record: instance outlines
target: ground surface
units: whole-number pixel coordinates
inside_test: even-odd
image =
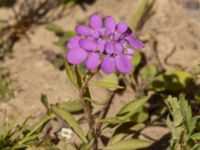
[[[59,53],[64,51],[53,43],[57,41],[56,35],[46,30],[43,25],[30,29],[32,30],[28,33],[30,40],[29,42],[25,37],[15,44],[12,58],[8,58],[3,65],[10,71],[13,84],[16,89],[15,96],[9,102],[0,104],[0,108],[7,110],[7,120],[10,121],[14,120],[21,121],[25,118],[31,115],[36,118],[38,118],[44,114],[45,110],[40,101],[40,97],[42,93],[47,94],[49,98],[49,103],[54,103],[76,97],[77,92],[66,77],[65,72],[57,69],[49,62],[45,58],[44,51],[51,50]],[[160,59],[163,65],[173,70],[175,66],[165,64],[164,59],[173,49],[174,53],[169,59],[170,64],[179,64],[188,70],[200,63],[200,9],[190,9],[186,8],[185,2],[180,0],[156,0],[154,9],[155,13],[151,18],[149,18],[141,32],[141,37],[148,39],[149,35],[154,35],[158,43],[157,47]],[[98,0],[92,5],[87,5],[84,11],[80,6],[76,6],[67,10],[69,12],[67,16],[54,22],[66,30],[73,30],[77,22],[84,22],[92,13],[97,12],[104,16],[111,15],[115,17],[118,22],[122,20],[131,23],[132,18],[138,4],[139,0]],[[120,103],[124,103],[128,99],[134,99],[134,94],[129,88],[127,92],[120,96],[116,96],[115,100],[119,102],[112,107],[115,110],[119,109]],[[158,128],[157,127],[146,129],[146,133],[153,138],[158,139],[164,135],[167,131],[166,129],[160,127]],[[93,89],[92,92],[98,99],[102,98],[102,93],[105,92],[101,89]],[[11,15],[11,11],[5,10],[0,10],[0,18],[6,18]],[[150,58],[152,51],[152,45],[147,43],[147,45],[144,51]]]

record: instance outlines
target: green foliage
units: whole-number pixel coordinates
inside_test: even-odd
[[[73,31],[65,31],[60,27],[55,24],[51,23],[50,23],[46,25],[46,29],[50,31],[55,33],[58,37],[60,39],[55,43],[58,45],[62,47],[65,47],[66,43],[70,40],[69,39],[75,35],[75,32]]]
[[[157,69],[154,65],[151,65],[147,66],[141,69],[141,75],[142,79],[148,82],[150,82],[154,79],[158,72],[157,73]]]
[[[153,12],[149,12],[151,9],[155,1],[153,0],[141,0],[139,5],[136,10],[135,15],[134,14],[133,19],[131,24],[131,28],[135,31],[141,26],[141,22],[144,21],[144,17],[146,17],[146,15],[149,15]]]
[[[0,32],[4,30],[8,25],[8,22],[3,20],[0,20]]]
[[[177,71],[173,72],[166,72],[155,77],[152,82],[151,84],[152,88],[159,92],[166,91],[176,92],[180,92],[184,90],[185,88],[190,87],[193,85],[193,79],[191,75],[187,72],[181,71]]]
[[[29,118],[24,122],[16,127],[12,124],[6,124],[6,123],[1,126],[1,129],[4,129],[0,131],[0,149],[5,150],[18,150],[25,149],[32,146],[33,144],[38,142],[39,137],[42,135],[45,124],[50,120],[54,118],[54,115],[51,114],[46,116],[37,124],[32,128],[29,128],[27,123],[28,123]]]
[[[95,86],[98,86],[103,87],[109,90],[114,91],[118,89],[122,89],[125,88],[119,85],[119,81],[117,80],[119,80],[117,76],[115,75],[117,74],[112,73],[114,74],[107,75],[103,75],[102,79],[100,81],[96,81],[92,83],[91,84]]]
[[[140,99],[134,100],[130,102],[123,107],[121,109],[117,114],[115,117],[107,118],[101,121],[108,123],[115,124],[129,122],[141,122],[141,120],[139,120],[139,117],[136,117],[144,113],[144,109],[140,109],[144,107],[144,103],[148,101],[147,100],[150,98],[147,96],[145,97],[144,97]]]
[[[136,139],[131,139],[127,140],[124,140],[115,142],[114,144],[110,144],[103,149],[104,150],[133,150],[138,149],[145,148],[151,145],[152,143],[147,141]]]
[[[74,117],[68,112],[63,109],[53,105],[51,106],[52,110],[56,115],[57,116],[63,120],[68,124],[70,125],[70,126],[77,134],[83,142],[87,143],[87,139],[86,136],[85,136],[83,131],[76,121]]]
[[[6,101],[10,99],[13,95],[13,90],[10,86],[9,80],[8,79],[9,75],[7,71],[6,73],[6,70],[2,68],[0,68],[0,102]]]
[[[83,106],[80,101],[81,100],[67,100],[67,101],[59,103],[58,106],[68,112],[72,113],[76,113],[82,111],[83,111]]]
[[[195,133],[195,129],[197,125],[197,122],[200,117],[200,116],[194,116],[193,118],[191,108],[187,101],[182,94],[179,98],[179,99],[171,97],[171,96],[168,97],[166,102],[170,113],[172,118],[171,120],[169,115],[167,118],[167,125],[171,132],[172,136],[170,143],[170,147],[172,150],[176,150],[181,148],[187,150],[196,149],[199,141],[199,139],[198,137],[199,133]]]
[[[136,12],[133,18],[132,25],[132,29],[135,30],[136,30],[138,26],[140,21],[141,21],[147,7],[149,0],[142,0],[137,10],[136,11]]]
[[[137,51],[136,53],[135,51],[134,57],[132,57],[131,61],[134,69],[138,67],[138,66],[141,62],[142,61],[142,57],[141,52]]]
[[[49,29],[47,30],[57,33],[55,34],[60,34],[58,33],[62,34],[64,32],[62,28],[61,28],[55,24],[51,23],[50,23],[46,25],[46,29]]]

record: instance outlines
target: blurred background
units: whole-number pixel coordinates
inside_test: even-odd
[[[183,70],[189,72],[193,71],[193,68],[200,64],[200,0],[0,0],[0,112],[0,124],[4,118],[6,112],[6,121],[11,122],[21,122],[29,116],[32,116],[33,122],[39,118],[46,112],[40,100],[41,94],[47,94],[50,103],[54,103],[66,100],[77,96],[78,93],[65,75],[63,59],[65,56],[66,50],[65,45],[69,38],[74,35],[74,29],[77,24],[86,24],[90,15],[97,12],[104,17],[111,14],[117,21],[125,21],[135,32],[137,37],[143,41],[146,45],[142,52],[150,64],[155,64],[158,70]],[[125,103],[127,100],[136,96],[131,88],[127,88],[126,92],[115,97],[117,102],[112,108],[118,110],[118,106]],[[155,139],[160,139],[169,131],[164,127],[151,127],[146,129],[145,133]],[[93,88],[91,93],[98,99],[102,98],[103,89],[99,88]]]

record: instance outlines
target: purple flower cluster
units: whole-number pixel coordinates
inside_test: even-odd
[[[115,71],[116,69],[122,73],[128,73],[132,71],[132,67],[131,60],[134,54],[134,49],[140,50],[144,47],[143,43],[135,38],[133,33],[126,23],[122,22],[116,24],[115,19],[110,16],[108,16],[103,19],[97,14],[93,14],[89,20],[89,26],[79,25],[76,28],[77,35],[71,38],[67,45],[69,49],[67,55],[67,59],[69,63],[74,64],[80,64],[84,62],[87,69],[94,70],[100,67],[104,73],[109,74]]]

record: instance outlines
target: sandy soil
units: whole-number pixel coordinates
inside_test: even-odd
[[[59,53],[64,51],[53,43],[57,41],[57,39],[54,34],[46,30],[44,26],[39,26],[32,29],[28,34],[31,40],[29,42],[26,38],[22,38],[14,47],[13,58],[6,59],[4,66],[10,71],[14,86],[17,90],[14,98],[7,103],[1,103],[0,108],[2,109],[6,109],[8,114],[7,119],[12,120],[16,118],[19,122],[30,115],[38,118],[44,114],[45,110],[40,101],[40,97],[42,93],[47,94],[49,98],[49,103],[55,103],[59,101],[63,101],[77,96],[77,91],[71,84],[67,78],[64,71],[59,71],[49,62],[45,59],[44,50],[51,50]],[[188,70],[200,63],[200,42],[199,44],[200,36],[200,9],[194,10],[189,10],[185,7],[185,3],[183,1],[169,0],[157,0],[154,8],[155,14],[148,20],[143,29],[141,35],[145,37],[149,40],[149,35],[154,35],[158,43],[158,47],[159,56],[163,65],[173,69],[173,67],[165,64],[163,60],[171,51],[175,49],[174,53],[169,60],[170,63],[178,63]],[[86,6],[87,10],[85,12],[80,6],[76,6],[67,10],[69,12],[67,16],[56,21],[55,23],[66,30],[73,30],[77,22],[84,22],[93,12],[98,12],[104,16],[111,15],[115,17],[118,22],[122,20],[131,23],[132,17],[136,9],[139,0],[98,0],[92,5]],[[134,98],[134,94],[129,88],[127,92],[120,96],[116,96],[116,100],[118,103],[113,105],[113,109],[119,109],[119,104]],[[151,129],[147,132],[154,137],[153,138],[157,139],[167,132],[166,129]],[[102,94],[104,92],[101,88],[99,93],[99,89],[93,89],[92,92],[98,99],[102,98]],[[152,52],[152,45],[147,43],[144,53],[146,53],[149,58]],[[0,10],[0,18],[5,18],[12,13],[4,10]]]

